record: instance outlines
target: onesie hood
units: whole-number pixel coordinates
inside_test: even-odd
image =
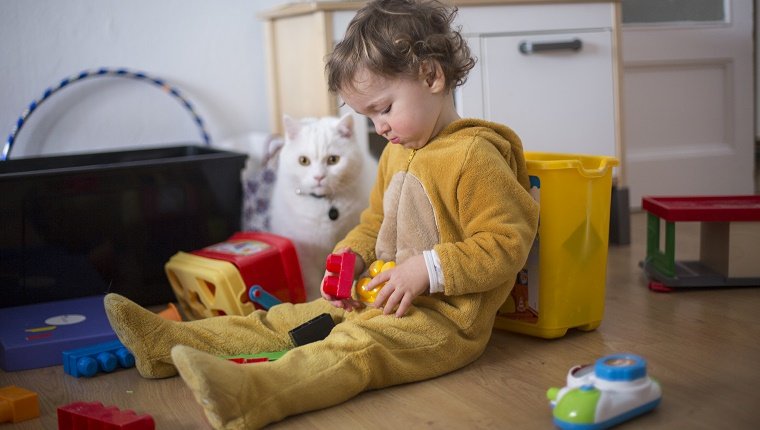
[[[434,141],[444,140],[450,135],[456,134],[477,135],[495,147],[506,161],[516,176],[520,184],[525,190],[529,190],[530,185],[526,167],[525,158],[522,141],[516,133],[510,128],[502,124],[479,119],[468,118],[464,118],[453,122],[446,127],[435,137]]]

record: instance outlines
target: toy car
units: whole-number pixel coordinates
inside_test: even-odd
[[[594,365],[574,366],[567,374],[567,386],[560,389],[552,386],[546,393],[553,409],[553,421],[559,428],[578,430],[599,430],[608,428],[652,410],[658,405],[661,399],[661,389],[659,383],[647,376],[646,361],[637,355],[629,354],[617,354],[599,358]]]

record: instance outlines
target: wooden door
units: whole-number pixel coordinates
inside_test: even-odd
[[[657,0],[623,0],[622,54],[624,71],[623,96],[623,140],[626,150],[626,173],[632,207],[640,207],[642,195],[729,195],[753,193],[754,152],[753,53],[753,6],[751,0],[677,0],[664,3]]]

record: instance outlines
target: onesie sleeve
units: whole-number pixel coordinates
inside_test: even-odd
[[[437,244],[434,248],[440,258],[445,282],[444,290],[446,295],[459,295],[486,291],[512,281],[525,262],[536,233],[538,220],[538,205],[525,188],[521,185],[507,160],[490,142],[476,136],[462,163],[456,190],[457,208],[463,239],[457,242]]]
[[[378,165],[376,180],[370,193],[369,204],[367,208],[361,213],[359,224],[352,229],[346,236],[346,237],[337,243],[334,249],[338,251],[343,248],[349,247],[364,260],[365,264],[368,264],[376,259],[375,252],[378,233],[383,220],[383,198],[386,184],[385,179],[388,166],[388,148],[386,148],[381,155]]]

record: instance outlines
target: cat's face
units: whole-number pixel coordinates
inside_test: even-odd
[[[280,152],[278,176],[287,179],[300,193],[331,197],[346,187],[350,187],[353,180],[359,175],[364,163],[363,153],[355,139],[352,116],[350,114],[340,118],[333,117],[311,118],[297,120],[284,116],[285,131],[285,143]]]

